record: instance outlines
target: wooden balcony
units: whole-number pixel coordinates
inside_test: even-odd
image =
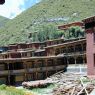
[[[10,70],[10,74],[12,75],[21,74],[25,73],[25,69],[21,69],[19,70]]]
[[[85,55],[87,53],[85,51],[81,51],[79,52],[75,52],[67,53],[63,53],[63,56],[74,56]],[[60,55],[60,54],[59,53],[59,55]]]
[[[8,73],[8,70],[3,70],[5,71],[0,71],[0,76],[4,75],[8,75],[9,71]]]
[[[65,65],[62,65],[58,66],[54,66],[44,67],[34,68],[28,69],[28,72],[37,72],[35,71],[40,72],[45,72],[46,70],[50,71],[61,70],[59,69],[64,69]]]
[[[15,75],[24,74],[26,71],[28,73],[37,72],[35,71],[40,72],[45,72],[46,70],[50,71],[61,70],[59,69],[64,69],[65,66],[63,65],[59,65],[61,66],[53,66],[45,67],[33,68],[25,69],[15,70],[11,70],[7,71],[9,70],[0,71],[0,76],[5,75]]]
[[[57,70],[64,69],[65,67],[65,65],[61,65],[59,66],[55,66],[56,71]]]
[[[29,68],[28,71],[30,74],[32,72],[36,72],[37,70],[37,68]]]

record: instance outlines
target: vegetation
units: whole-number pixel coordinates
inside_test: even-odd
[[[0,27],[4,27],[4,26],[9,20],[10,19],[0,16]]]
[[[56,85],[55,84],[51,84],[51,85],[45,88],[35,88],[31,90],[29,90],[37,94],[38,95],[48,95],[52,92],[55,87],[56,89]]]
[[[23,90],[19,89],[15,89],[17,88],[10,86],[12,87],[9,87],[5,85],[1,85],[0,88],[0,95],[32,95],[32,93],[28,93],[27,91],[27,93]]]
[[[78,38],[86,36],[85,35],[85,34],[84,30],[80,27],[76,26],[78,27],[73,26],[71,27],[66,31],[64,36],[65,36],[66,39]]]
[[[28,32],[32,32],[39,31],[43,28],[44,30],[43,26],[47,27],[51,25],[55,26],[56,28],[58,25],[62,25],[62,24],[76,21],[80,21],[86,17],[90,16],[95,15],[95,0],[41,0],[41,2],[37,4],[25,11],[23,13],[19,15],[15,18],[11,20],[10,20],[6,23],[4,27],[0,28],[0,45],[13,44],[11,43],[22,42],[26,42],[28,39]],[[38,38],[41,40],[43,39]]]
[[[75,26],[70,27],[68,30],[64,31],[58,31],[57,28],[52,25],[48,25],[48,26],[43,25],[40,29],[39,27],[39,32],[38,30],[35,35],[35,31],[33,34],[32,32],[32,37],[27,41],[31,41],[32,38],[32,41],[40,41],[40,42],[53,39],[61,38],[62,36],[66,39],[78,38],[83,37],[85,36],[85,32],[84,31],[81,27]]]
[[[56,27],[52,26],[53,25],[49,25],[47,26],[43,25],[42,28],[41,27],[37,33],[37,35],[38,39],[37,37],[35,40],[35,34],[33,37],[34,41],[38,41],[37,40],[41,42],[47,40],[56,39],[62,37],[63,33],[64,32],[58,32]]]

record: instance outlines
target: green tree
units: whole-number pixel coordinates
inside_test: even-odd
[[[77,26],[73,26],[71,27],[66,31],[65,36],[67,39],[73,38],[84,37],[85,35],[84,29],[80,28],[82,27]]]
[[[39,29],[38,33],[38,37],[39,41],[43,41],[52,39],[56,39],[62,37],[62,36],[64,33],[57,30],[57,28],[52,25],[48,25],[48,26],[43,25],[43,27]]]

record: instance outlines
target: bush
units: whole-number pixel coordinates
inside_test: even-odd
[[[5,90],[7,86],[4,84],[3,83],[0,87],[0,90]]]

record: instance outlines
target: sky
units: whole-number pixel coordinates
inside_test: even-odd
[[[1,5],[0,6],[0,15],[11,19],[15,18],[15,17],[28,8],[39,2],[41,0],[5,0],[5,4]]]

